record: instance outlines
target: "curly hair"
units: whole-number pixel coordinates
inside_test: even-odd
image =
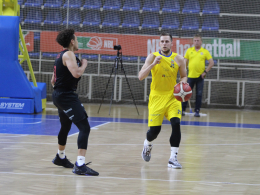
[[[75,35],[74,37],[75,30],[73,29],[66,29],[60,32],[59,33],[56,39],[56,40],[59,44],[65,48],[67,48],[69,46],[72,39],[75,40]]]

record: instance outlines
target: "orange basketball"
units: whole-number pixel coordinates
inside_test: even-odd
[[[192,90],[188,83],[178,83],[174,88],[174,94],[175,98],[179,101],[184,102],[188,101],[190,99],[192,95]]]

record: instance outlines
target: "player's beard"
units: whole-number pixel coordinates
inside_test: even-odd
[[[166,49],[168,50],[160,50],[165,54],[169,54],[170,50],[171,49]]]

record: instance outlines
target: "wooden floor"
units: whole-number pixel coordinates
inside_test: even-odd
[[[138,116],[133,106],[122,106],[116,105],[112,107],[111,116],[108,115],[109,105],[103,105],[100,114],[96,114],[99,105],[85,105],[86,110],[93,124],[89,140],[86,162],[92,161],[90,167],[100,173],[99,177],[80,176],[73,174],[72,170],[56,166],[51,162],[57,151],[57,138],[56,133],[59,129],[59,122],[57,116],[57,110],[49,103],[47,110],[41,115],[34,116],[39,122],[23,124],[26,117],[31,120],[34,115],[16,115],[0,114],[0,121],[0,173],[0,195],[58,194],[62,195],[85,194],[127,194],[131,195],[142,194],[147,195],[151,194],[192,195],[225,195],[260,194],[260,128],[259,111],[249,111],[201,109],[207,116],[197,118],[186,116],[182,118],[183,125],[181,126],[182,138],[178,159],[184,169],[178,170],[168,168],[167,164],[170,154],[169,138],[171,133],[171,127],[168,123],[163,125],[161,133],[154,142],[151,161],[147,163],[140,157],[147,128],[147,121],[141,119],[147,119],[147,107],[139,107],[140,115]],[[67,157],[74,163],[77,156],[77,134],[71,133],[68,138],[66,153]],[[29,133],[26,124],[32,129],[38,133]],[[96,117],[100,117],[100,121],[104,120],[101,124],[95,123]],[[49,134],[45,134],[44,127]],[[43,128],[39,133],[39,128]]]

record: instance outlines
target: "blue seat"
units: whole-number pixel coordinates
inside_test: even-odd
[[[93,60],[98,60],[98,55],[84,54],[83,53],[81,57],[82,59]]]
[[[24,4],[24,0],[18,0],[18,3],[20,6]]]
[[[137,0],[128,1],[130,0],[126,1],[125,2],[125,3],[123,7],[123,11],[139,11],[140,9],[140,2],[141,1]]]
[[[169,30],[170,29],[179,29],[180,24],[179,20],[178,15],[165,15],[164,18],[162,25],[162,29],[164,30],[165,29]]]
[[[25,24],[40,24],[42,20],[42,14],[41,10],[30,10],[27,15],[26,19],[24,21]]]
[[[72,8],[80,8],[82,4],[82,0],[68,0],[70,1],[67,0],[64,5],[64,8],[69,8],[67,7]]]
[[[151,13],[147,13],[144,17],[143,24],[142,23],[142,28],[158,28],[160,24],[158,14]]]
[[[139,29],[140,21],[138,14],[133,12],[129,12],[125,14],[125,16],[124,20],[122,24],[122,28],[126,30],[126,34],[129,30],[129,33],[135,33],[135,34],[137,33]]]
[[[49,8],[60,8],[62,5],[62,0],[46,0],[46,4],[45,2],[44,7]]]
[[[206,30],[209,31],[218,31],[219,29],[219,23],[217,17],[213,16],[207,16],[204,20],[202,26],[202,31]]]
[[[101,58],[101,60],[108,61],[114,61],[116,58],[116,56],[112,56],[102,55]]]
[[[106,1],[103,7],[104,10],[120,10],[121,6],[121,1],[119,0],[106,0]]]
[[[120,19],[119,14],[118,12],[108,12],[106,15],[102,24],[102,26],[107,27],[118,27],[120,23]]]
[[[20,24],[24,19],[24,15],[22,10],[20,10]]]
[[[131,62],[139,60],[138,59],[138,57],[132,56],[123,56],[122,58],[123,62],[126,61],[127,62]]]
[[[42,53],[42,57],[45,58],[56,58],[57,57],[57,53]]]
[[[83,6],[84,9],[100,9],[102,5],[102,4],[101,0],[93,0],[95,1],[91,0],[86,0],[84,5]]]
[[[70,25],[79,25],[81,21],[81,17],[79,12],[73,11],[75,12],[69,12],[69,16],[68,23]],[[64,25],[68,24],[67,23],[67,15],[65,19],[63,22]]]
[[[90,10],[91,11],[88,11],[83,22],[83,27],[84,25],[87,26],[99,26],[101,23],[100,13],[99,12]]]
[[[208,0],[204,5],[204,7],[202,13],[205,14],[214,14],[218,15],[220,12],[220,8],[217,1],[215,0]]]
[[[34,40],[38,40],[39,42],[40,38],[40,32],[34,32]]]
[[[179,0],[166,0],[162,10],[162,12],[169,13],[179,13],[180,11],[180,7]]]
[[[199,0],[186,0],[185,4],[184,5],[184,9],[183,7],[182,13],[189,13],[198,14],[200,11],[200,5],[198,1]]]
[[[24,5],[26,6],[24,7],[36,7],[40,8],[43,4],[43,0],[27,0]]]
[[[187,15],[189,16],[186,16],[183,22],[182,26],[182,30],[198,30],[199,28],[199,22],[197,16],[191,15]]]
[[[159,12],[160,10],[160,5],[159,0],[145,0],[144,6],[143,7],[143,11],[154,12]]]
[[[44,24],[54,24],[52,25],[61,24],[62,22],[62,16],[60,11],[54,10],[50,10],[47,15],[46,19],[44,20]]]
[[[140,62],[145,62],[145,61],[147,57],[140,57]]]
[[[29,52],[28,55],[29,53],[29,57],[34,58],[39,58],[40,53],[36,52]]]

